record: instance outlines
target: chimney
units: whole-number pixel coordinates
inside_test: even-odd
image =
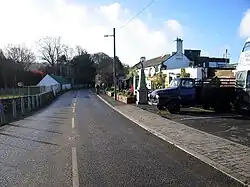
[[[181,55],[183,52],[183,40],[179,38],[176,39],[177,47],[177,55]]]

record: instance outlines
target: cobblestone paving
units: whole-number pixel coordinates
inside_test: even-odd
[[[216,113],[212,111],[205,110],[198,108],[182,108],[179,114],[172,115],[165,111],[161,111],[157,110],[155,106],[145,105],[138,106],[139,107],[144,110],[157,114],[163,117],[186,125],[205,132],[215,135],[246,146],[250,147],[250,120],[249,116],[244,116],[231,113]]]

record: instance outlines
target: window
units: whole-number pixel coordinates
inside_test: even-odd
[[[236,86],[242,88],[246,87],[245,86],[246,77],[247,73],[246,71],[240,71],[236,73]]]
[[[244,47],[242,51],[243,52],[245,52],[250,51],[250,42],[247,42]]]
[[[181,86],[187,88],[193,88],[194,86],[194,81],[192,80],[182,80]]]
[[[250,71],[248,71],[247,74],[246,87],[246,88],[250,88]]]

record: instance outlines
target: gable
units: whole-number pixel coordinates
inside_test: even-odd
[[[169,58],[165,61],[163,63],[167,68],[168,69],[176,69],[180,68],[189,67],[190,62],[188,58],[182,53],[183,54],[179,55],[176,53],[174,54]]]
[[[49,75],[48,74],[36,85],[41,86],[47,86],[59,84],[58,82]]]

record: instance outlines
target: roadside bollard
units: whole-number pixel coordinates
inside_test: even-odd
[[[12,101],[12,106],[13,116],[15,119],[17,115],[16,106],[16,102],[14,98]]]
[[[32,97],[32,109],[36,108],[35,107],[35,97],[34,96],[30,96]]]
[[[21,113],[24,114],[25,112],[25,106],[24,99],[25,98],[21,97]]]
[[[29,95],[28,97],[28,110],[30,113],[31,109],[31,100]]]

